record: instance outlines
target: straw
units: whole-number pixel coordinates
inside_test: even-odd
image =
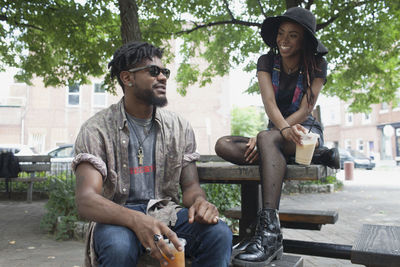
[[[310,133],[312,128],[313,128],[316,118],[314,117],[313,116],[313,120],[310,128],[308,132],[309,133]]]

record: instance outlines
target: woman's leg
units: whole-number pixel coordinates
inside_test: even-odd
[[[258,164],[258,160],[251,164],[245,160],[244,154],[247,148],[246,144],[249,142],[249,138],[240,136],[225,136],[218,139],[216,143],[215,148],[216,154],[225,160],[238,165],[253,165]]]
[[[280,259],[283,253],[282,236],[278,214],[279,203],[284,175],[286,170],[286,161],[285,156],[293,154],[295,146],[285,141],[278,131],[273,130],[269,131],[263,131],[258,134],[257,139],[257,145],[260,158],[260,170],[262,190],[262,200],[263,208],[259,213],[257,219],[257,226],[254,235],[243,253],[237,255],[233,261],[236,265],[243,266],[264,266],[276,258]]]
[[[262,191],[262,202],[263,208],[278,209],[279,205],[283,180],[286,170],[286,156],[293,155],[295,151],[295,145],[285,141],[278,131],[274,130],[262,131],[257,136],[257,144],[260,161],[260,171]]]

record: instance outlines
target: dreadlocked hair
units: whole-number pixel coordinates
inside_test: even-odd
[[[319,67],[322,61],[322,56],[315,53],[316,48],[314,43],[312,42],[312,38],[308,32],[304,31],[303,51],[302,56],[303,74],[303,83],[304,93],[307,98],[307,103],[311,109],[314,104],[315,96],[311,89],[311,81],[314,79],[316,71],[320,71]]]
[[[145,42],[131,42],[126,44],[121,47],[113,54],[113,59],[109,62],[108,67],[110,70],[110,76],[112,80],[116,77],[124,92],[124,87],[122,82],[120,78],[120,74],[122,71],[126,71],[136,66],[141,63],[146,59],[151,60],[155,57],[162,58],[163,50]]]

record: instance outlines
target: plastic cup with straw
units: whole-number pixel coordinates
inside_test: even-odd
[[[296,147],[295,162],[301,164],[306,165],[310,165],[311,161],[314,151],[319,135],[316,134],[311,132],[311,130],[313,127],[315,123],[315,116],[308,132],[306,133],[300,132],[302,141],[302,145],[300,145],[296,144]]]

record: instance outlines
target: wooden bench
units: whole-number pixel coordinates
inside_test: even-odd
[[[237,209],[229,210],[230,214],[239,219],[239,240],[252,235],[254,230],[251,226],[257,216],[257,212],[261,205],[259,186],[260,181],[259,166],[255,165],[246,166],[233,164],[225,161],[219,157],[214,155],[202,155],[197,165],[200,182],[205,183],[241,184],[241,207],[247,207],[243,210]],[[284,218],[286,227],[306,229],[320,229],[322,224],[334,223],[338,220],[338,215],[336,211],[298,211],[293,213],[286,212]],[[336,170],[330,168],[322,165],[311,165],[307,166],[297,165],[288,165],[286,171],[285,180],[320,180],[336,173]]]
[[[45,177],[37,177],[35,173],[44,171],[46,172],[51,170],[50,156],[46,155],[36,155],[32,156],[17,156],[18,158],[21,171],[30,174],[30,177],[24,178],[20,177],[10,178],[0,178],[0,182],[19,182],[28,183],[27,194],[27,200],[30,204],[32,202],[33,188],[33,183],[38,182],[42,182],[48,179]]]
[[[304,210],[284,209],[280,209],[279,214],[280,222],[282,227],[287,228],[301,229],[312,230],[320,230],[323,224],[335,224],[338,219],[338,211],[312,210]],[[224,212],[225,217],[235,219],[241,219],[242,216],[240,207],[235,207]]]
[[[289,253],[332,258],[349,260],[355,264],[359,264],[370,267],[396,267],[400,266],[400,226],[376,225],[364,224],[360,230],[358,235],[353,245],[349,245],[326,243],[292,240],[283,240],[284,252]]]
[[[354,245],[351,250],[351,263],[360,264],[367,266],[374,267],[382,266],[383,267],[396,267],[400,266],[400,227],[398,226],[374,225],[366,224],[362,226]]]

